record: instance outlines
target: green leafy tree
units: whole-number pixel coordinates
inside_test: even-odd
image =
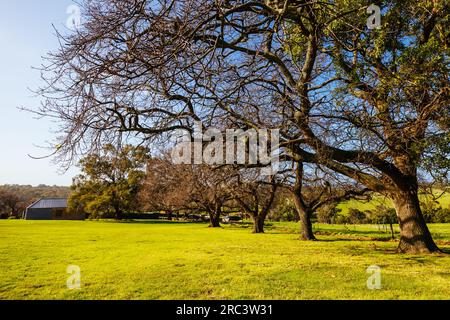
[[[388,224],[390,228],[391,232],[391,236],[393,240],[395,237],[393,226],[397,221],[397,218],[395,209],[388,207],[384,205],[378,205],[375,209],[367,212],[368,218],[368,219],[371,223],[378,224]]]
[[[355,224],[362,224],[366,222],[366,216],[364,212],[358,209],[354,208],[349,208],[348,212],[348,216],[350,223]]]
[[[300,219],[294,203],[292,199],[286,194],[281,194],[279,199],[275,207],[271,211],[269,215],[269,219],[275,221],[294,221],[298,222]]]
[[[134,147],[130,145],[125,146],[119,149],[109,144],[104,147],[102,154],[95,154],[89,155],[80,161],[80,165],[82,174],[74,178],[72,189],[72,193],[69,199],[69,209],[76,212],[84,212],[88,214],[92,217],[113,217],[116,219],[122,219],[124,213],[140,209],[136,199],[143,179],[145,175],[144,169],[148,158],[148,149],[143,147]]]
[[[336,202],[332,202],[323,206],[317,210],[317,219],[319,223],[323,223],[332,224],[337,223],[337,219],[339,215],[339,214],[342,210],[339,208],[337,208],[337,204]]]

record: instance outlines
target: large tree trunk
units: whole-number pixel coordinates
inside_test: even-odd
[[[296,179],[294,187],[291,191],[296,209],[300,219],[301,231],[301,240],[316,240],[312,230],[311,213],[307,205],[304,201],[302,197],[303,169],[303,163],[297,161],[296,171],[295,169],[296,175]]]
[[[252,216],[253,220],[253,233],[264,233],[264,223],[265,217],[261,215],[256,215],[258,216]]]
[[[400,229],[400,240],[397,251],[403,253],[428,253],[440,251],[436,244],[434,242],[422,214],[419,201],[417,189],[416,190],[400,191],[396,192],[391,195],[392,201],[396,211]]]
[[[217,205],[215,208],[214,212],[211,212],[210,215],[210,223],[209,227],[214,228],[221,227],[220,224],[220,218],[222,211],[221,206]]]
[[[120,205],[115,204],[114,207],[114,216],[115,220],[122,220],[122,211],[119,206]]]
[[[301,211],[303,212],[299,212],[300,217],[301,229],[301,239],[304,240],[316,240],[312,229],[311,214],[310,212],[306,211]]]
[[[220,214],[214,213],[215,214],[210,214],[210,222],[209,227],[214,228],[221,227],[220,222]]]
[[[311,216],[311,212],[306,209],[301,200],[300,195],[293,193],[294,203],[298,214],[300,219],[301,233],[301,239],[304,240],[316,240],[312,228]]]
[[[122,220],[122,214],[120,210],[116,210],[114,216],[116,221],[117,220]]]

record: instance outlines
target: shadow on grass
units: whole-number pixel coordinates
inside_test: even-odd
[[[319,234],[329,234],[336,235],[340,234],[359,235],[368,235],[368,236],[372,235],[376,235],[385,234],[390,237],[391,233],[390,232],[386,232],[375,230],[359,230],[347,228],[337,229],[331,231],[325,230],[327,229],[318,228],[313,231]],[[396,236],[399,233],[395,232]]]
[[[184,225],[189,224],[200,225],[202,224],[207,225],[207,223],[205,222],[182,221],[175,220],[169,221],[171,220],[158,220],[148,219],[150,220],[142,219],[125,219],[121,220],[99,220],[100,222],[111,223],[133,224],[145,224],[166,225],[178,225],[176,224]]]
[[[368,241],[387,242],[394,242],[399,240],[397,239],[392,240],[391,238],[373,237],[354,237],[348,236],[350,237],[336,237],[332,239],[318,239],[315,241],[326,242],[333,242],[352,241]]]
[[[356,230],[350,227],[344,227],[339,229],[327,230],[320,227],[313,231],[317,238],[315,241],[325,243],[363,241],[366,242],[381,242],[385,243],[399,241],[397,232],[394,239],[392,239],[390,233],[383,234],[383,231],[373,230]],[[169,225],[173,226],[178,225],[194,225],[208,227],[208,222],[196,221],[173,220],[143,219],[125,219],[120,221],[109,219],[103,220],[96,220],[101,222],[108,223],[136,224],[147,225]],[[265,228],[266,234],[282,234],[299,235],[299,228],[286,227],[278,226],[270,222],[265,224]],[[248,230],[250,234],[253,224],[251,221],[244,221],[242,222],[236,222],[229,224],[222,223],[222,229]],[[446,242],[440,243],[438,241],[438,245],[441,249],[443,257],[450,254],[450,248],[442,248],[442,246],[446,246],[450,244]],[[433,235],[436,240],[440,240],[439,236]],[[296,240],[302,241],[299,236]],[[392,253],[389,249],[387,253]]]

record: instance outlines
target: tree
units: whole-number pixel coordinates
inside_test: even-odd
[[[235,186],[233,188],[233,198],[241,209],[253,219],[253,233],[264,233],[264,223],[267,216],[274,203],[278,186],[273,175],[266,179],[262,178],[258,171],[240,170]]]
[[[351,224],[361,224],[365,223],[366,219],[366,216],[364,212],[358,209],[354,208],[349,208],[348,213],[348,217]]]
[[[27,204],[26,203],[24,196],[13,191],[3,187],[4,188],[0,188],[0,213],[6,213],[11,216],[18,217],[25,209]]]
[[[312,177],[306,177],[304,163],[297,161],[294,173],[294,183],[288,186],[288,190],[290,190],[296,209],[300,218],[301,228],[301,240],[316,240],[313,232],[311,219],[322,207],[337,203],[341,201],[356,198],[362,200],[366,200],[370,198],[369,189],[353,185],[338,184],[339,177],[325,172],[319,173],[320,168],[316,168]],[[331,185],[334,180],[334,187]]]
[[[150,160],[147,167],[147,175],[141,195],[141,199],[148,206],[153,209],[171,212],[183,210],[206,212],[210,218],[210,227],[220,227],[220,219],[223,208],[227,201],[232,200],[232,188],[236,175],[236,171],[231,167],[227,167],[219,168],[207,165],[173,164],[167,155],[160,158],[155,158]]]
[[[191,191],[190,197],[197,208],[206,211],[210,217],[210,227],[220,227],[220,220],[225,204],[233,198],[232,188],[236,174],[234,168],[230,167],[215,168],[207,165],[192,165],[193,187]]]
[[[315,150],[314,157],[321,156],[324,152],[330,154],[325,161],[332,168],[354,178],[373,190],[382,193],[392,200],[397,213],[401,231],[398,251],[403,252],[430,252],[438,250],[424,221],[418,198],[418,170],[426,151],[434,146],[433,139],[448,136],[448,64],[444,62],[448,55],[447,40],[441,36],[444,24],[448,17],[448,5],[443,1],[427,2],[420,5],[413,1],[391,2],[385,9],[383,26],[380,31],[366,32],[362,29],[364,21],[356,12],[345,17],[333,27],[327,44],[331,61],[335,67],[334,74],[338,77],[335,103],[328,105],[330,112],[318,109],[314,114],[335,121],[346,134],[340,135],[334,145],[353,140],[354,144],[346,143],[351,148],[336,148],[313,132],[313,124],[305,125],[303,132]],[[355,148],[357,141],[372,146]],[[306,108],[300,118],[312,113]],[[359,167],[349,166],[348,163],[357,163]],[[315,44],[311,43],[310,48],[314,49]],[[350,138],[356,134],[357,139]]]
[[[369,211],[369,218],[371,219],[372,223],[381,224],[389,224],[391,232],[391,236],[393,240],[395,237],[393,226],[397,219],[396,218],[396,214],[394,209],[392,208],[387,207],[383,205],[378,205],[375,210],[373,210]]]
[[[268,218],[274,221],[290,221],[299,222],[300,219],[298,213],[290,195],[288,191],[282,188],[280,188],[277,193],[275,203],[273,208],[270,212]]]
[[[48,85],[42,92],[48,99],[39,113],[61,119],[65,123],[59,155],[69,161],[77,152],[113,138],[110,132],[134,132],[142,135],[145,141],[178,129],[192,131],[193,121],[201,121],[206,125],[236,126],[242,128],[280,128],[282,135],[283,158],[287,161],[317,164],[326,167],[388,197],[394,203],[401,230],[398,251],[415,253],[438,251],[422,215],[418,198],[418,173],[427,155],[435,153],[449,135],[448,38],[445,33],[450,11],[446,0],[426,1],[390,1],[383,9],[383,24],[380,30],[367,30],[366,1],[300,1],[296,0],[222,1],[203,0],[153,1],[140,0],[129,2],[114,0],[84,1],[86,23],[79,31],[62,39],[62,49],[49,56],[50,62],[43,72]]]
[[[342,210],[339,208],[337,208],[337,203],[332,202],[325,205],[318,209],[316,214],[319,223],[333,224],[337,223],[338,218],[339,214]]]
[[[152,158],[148,160],[145,178],[141,189],[139,193],[139,199],[144,210],[157,211],[166,211],[169,220],[172,220],[172,214],[184,209],[188,209],[189,201],[190,189],[192,185],[190,171],[188,167],[183,165],[177,166],[172,165],[166,156],[161,158]]]
[[[80,161],[81,174],[75,178],[72,187],[72,193],[69,199],[69,209],[77,212],[83,211],[93,216],[113,217],[121,220],[124,213],[140,209],[136,200],[145,172],[143,171],[148,157],[148,149],[143,147],[135,147],[128,145],[118,148],[109,144],[104,147],[102,154],[95,154],[89,155]]]

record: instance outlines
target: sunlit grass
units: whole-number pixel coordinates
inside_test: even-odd
[[[212,229],[203,224],[147,222],[136,223],[43,221],[0,221],[0,299],[431,299],[450,299],[450,255],[434,255],[416,256],[394,254],[397,242],[388,240],[389,234],[375,226],[339,226],[315,225],[315,230],[319,231],[318,242],[303,242],[298,240],[298,225],[293,223],[272,223],[265,234],[251,234],[247,227],[236,226]],[[375,264],[382,268],[382,289],[369,291],[366,286],[367,277],[366,268]],[[429,225],[443,249],[450,251],[450,224]],[[69,290],[66,286],[68,264],[81,267],[81,290]],[[386,241],[376,241],[379,237]]]

